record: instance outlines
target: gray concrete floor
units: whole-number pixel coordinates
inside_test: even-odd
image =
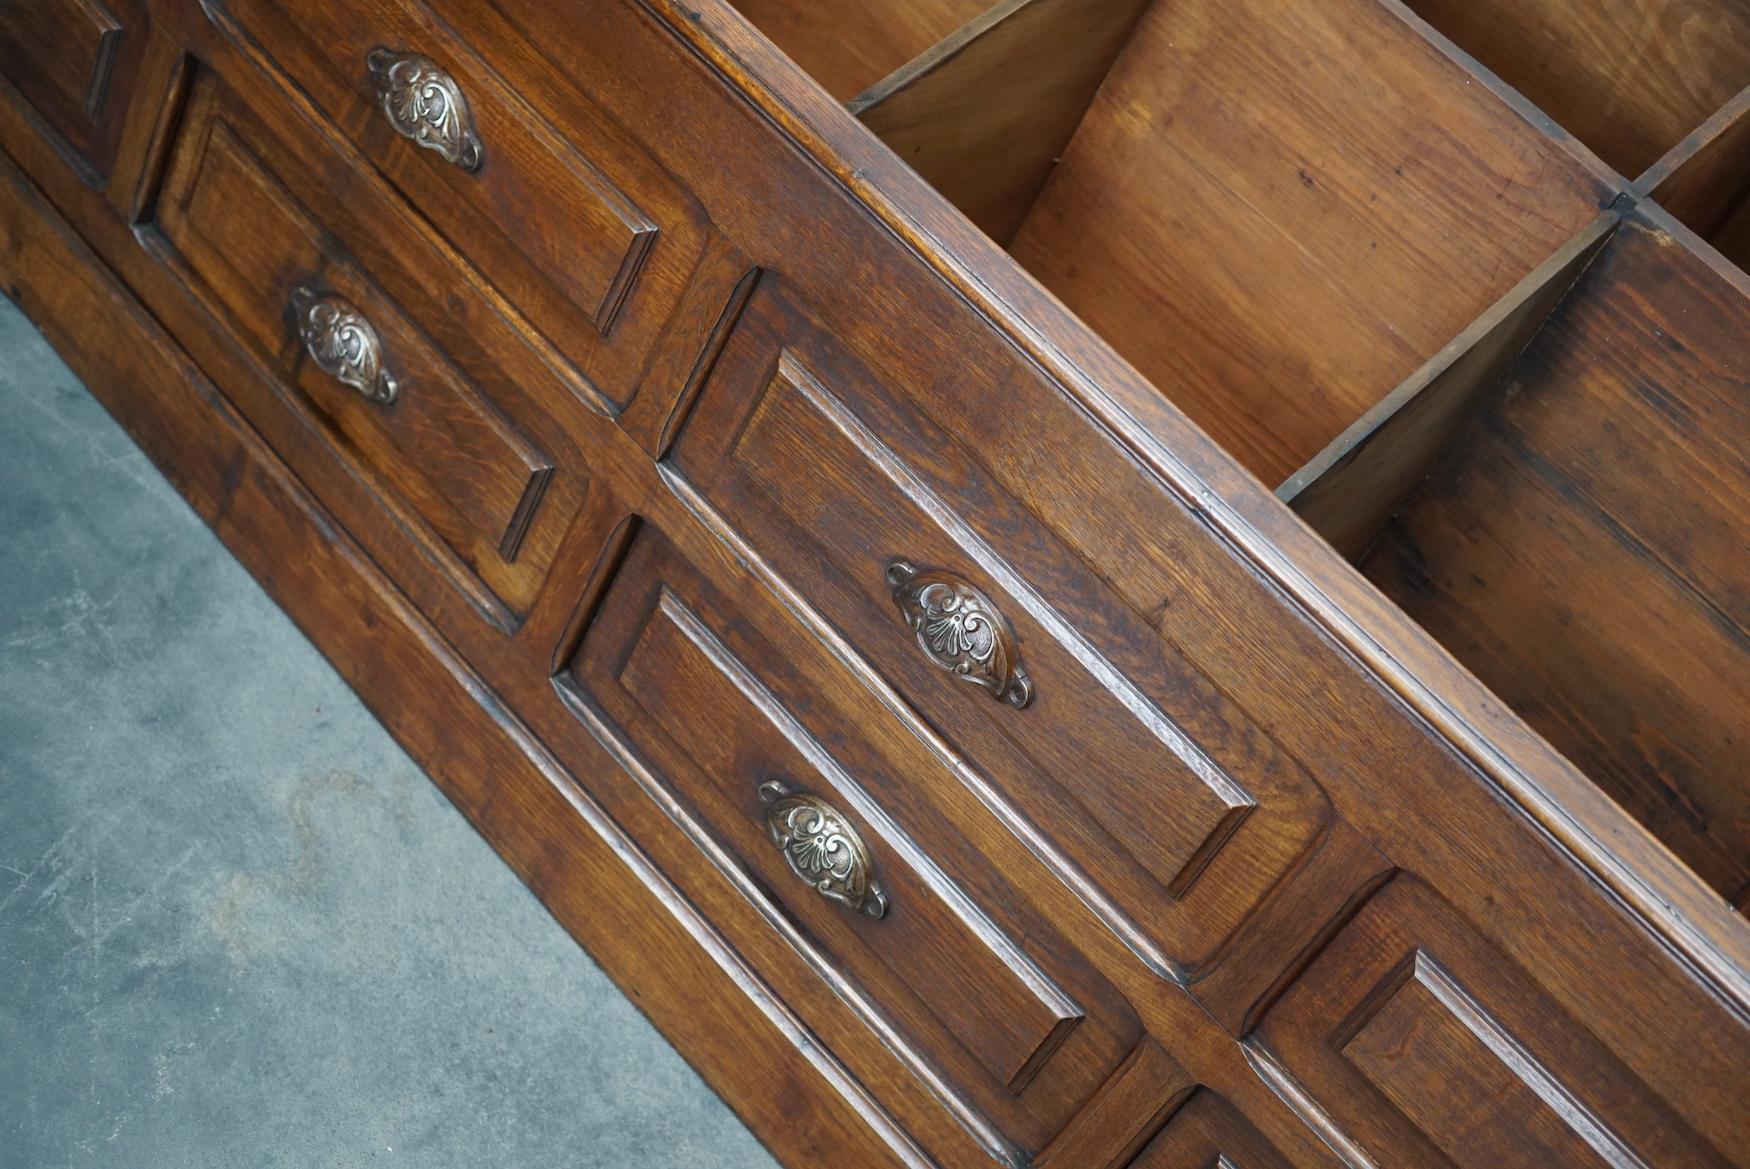
[[[537,903],[168,486],[11,305],[0,299],[0,1169],[250,1169],[370,1166],[662,1169],[773,1169],[770,1157]]]

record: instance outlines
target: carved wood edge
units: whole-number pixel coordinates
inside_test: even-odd
[[[1401,612],[1105,343],[977,230],[723,0],[635,0],[729,82],[817,166],[882,223],[1098,422],[1105,435],[1137,459],[1169,493],[1211,527],[1243,562],[1281,591],[1290,608],[1334,639],[1407,713],[1436,733],[1543,838],[1600,885],[1743,1020],[1750,1024],[1750,931],[1730,907],[1456,662],[1446,650]],[[1442,665],[1439,693],[1403,662],[1412,658]],[[1645,853],[1631,861],[1607,842],[1626,837],[1646,844]]]

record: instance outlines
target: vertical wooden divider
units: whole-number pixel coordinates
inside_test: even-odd
[[[1476,404],[1496,386],[1615,230],[1622,212],[1612,207],[1527,276],[1418,371],[1379,402],[1277,489],[1276,494],[1348,558],[1358,560],[1410,491],[1426,475]]]
[[[851,112],[999,244],[1007,244],[1021,224],[1149,0],[1003,0],[849,103]]]
[[[1738,265],[1750,271],[1750,87],[1746,88],[1639,178],[1635,185],[1637,192],[1654,201]]]

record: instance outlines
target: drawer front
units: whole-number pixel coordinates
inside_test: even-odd
[[[14,84],[89,183],[99,185],[109,177],[118,150],[123,110],[144,43],[144,14],[141,0],[25,0],[0,6],[0,73]]]
[[[1045,836],[1070,862],[1061,871],[1138,950],[1178,973],[1194,971],[1308,847],[1327,820],[1323,797],[1309,777],[1187,662],[1177,658],[1022,506],[976,475],[976,461],[955,452],[956,439],[892,395],[833,338],[789,305],[774,281],[762,285],[727,346],[675,451],[678,471],[889,678],[923,717],[953,740],[1009,804],[1024,834]],[[957,472],[977,512],[962,511],[930,485],[916,458],[934,455]]]
[[[1159,1135],[1154,1138],[1132,1164],[1130,1169],[1227,1169],[1241,1165],[1247,1169],[1293,1169],[1290,1163],[1226,1099],[1210,1089],[1196,1091],[1172,1116]]]
[[[1299,1094],[1382,1165],[1452,1165],[1459,1169],[1542,1169],[1547,1166],[1724,1166],[1727,1162],[1680,1121],[1576,1021],[1547,999],[1530,980],[1425,886],[1401,876],[1370,901],[1275,1004],[1247,1045],[1254,1066],[1281,1094]]]
[[[936,805],[943,786],[955,783],[951,768],[874,707],[869,695],[744,577],[719,587],[653,524],[630,519],[622,529],[622,558],[572,647],[562,652],[558,684],[565,703],[625,742],[641,763],[618,796],[658,804],[673,820],[649,845],[680,884],[729,876],[784,941],[807,954],[818,976],[861,1018],[863,1045],[896,1053],[1002,1161],[1039,1150],[1119,1064],[1141,1033],[1128,1004],[1072,948],[1022,885],[1027,870],[986,856]],[[787,1002],[806,1013],[809,995],[789,991]],[[757,953],[758,941],[736,938],[738,948]],[[864,1083],[880,1084],[883,1076],[864,1071]]]
[[[486,614],[500,625],[512,626],[531,604],[555,549],[564,517],[576,508],[580,484],[556,473],[555,460],[534,437],[550,430],[536,416],[515,420],[433,338],[437,329],[401,303],[402,274],[377,279],[325,226],[340,201],[381,228],[391,221],[386,213],[371,219],[369,193],[359,184],[339,195],[309,180],[318,171],[308,145],[285,146],[250,107],[207,72],[194,85],[157,206],[154,235],[193,288],[269,371],[298,412],[318,430],[322,452],[368,480],[393,513],[417,531]],[[434,266],[427,280],[447,283],[442,266]]]
[[[419,4],[397,0],[227,0],[208,9],[232,38],[253,45],[294,80],[392,183],[528,321],[555,353],[588,401],[613,413],[631,401],[645,362],[707,243],[707,221],[688,195],[599,107],[568,83],[544,78],[536,92],[518,93],[496,69]],[[567,127],[563,136],[531,100],[541,100]]]

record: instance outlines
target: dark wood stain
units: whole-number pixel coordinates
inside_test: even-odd
[[[787,1165],[1110,1168],[1750,1164],[1750,785],[1743,742],[1750,698],[1750,443],[1745,117],[1737,0],[1449,5],[1388,0],[817,3],[648,0],[53,0],[0,7],[0,283],[493,845]],[[898,559],[966,583],[995,609],[1034,691],[1018,706],[944,669],[898,609],[886,572]],[[824,800],[858,831],[888,905],[876,920],[799,881],[769,836],[759,785],[773,778]],[[376,109],[364,57],[378,44],[429,56],[467,95],[488,163],[469,172],[400,136]],[[315,368],[286,314],[294,288],[315,282],[368,316],[403,387],[392,406],[370,402]],[[1271,496],[1322,484],[1320,521],[1378,589]]]

